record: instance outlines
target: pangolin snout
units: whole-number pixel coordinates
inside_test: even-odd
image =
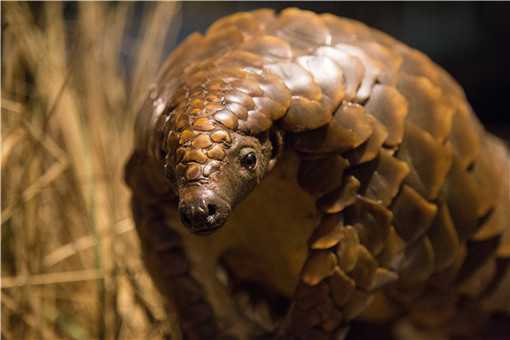
[[[198,234],[209,234],[221,227],[226,221],[230,213],[230,206],[226,201],[210,190],[206,189],[191,187],[181,191],[180,198],[179,207],[178,207],[182,223],[192,232]]]

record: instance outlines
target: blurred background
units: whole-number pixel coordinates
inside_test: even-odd
[[[163,58],[185,37],[194,31],[203,31],[218,18],[234,12],[264,7],[279,9],[292,6],[340,15],[360,20],[383,31],[424,52],[450,72],[465,89],[472,106],[488,129],[507,139],[510,134],[510,114],[506,97],[510,88],[509,3],[445,3],[243,2],[125,3],[2,3],[1,166],[1,277],[1,335],[6,339],[162,339],[170,337],[171,327],[165,320],[160,297],[154,289],[140,261],[138,244],[128,209],[129,194],[122,181],[122,167],[131,150],[134,115]]]

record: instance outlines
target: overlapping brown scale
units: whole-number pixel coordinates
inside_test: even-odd
[[[463,169],[459,160],[455,158],[446,182],[445,187],[446,198],[453,221],[461,241],[466,240],[475,234],[480,226],[478,222],[479,218],[487,212],[488,207],[487,203],[482,201],[482,197],[480,191],[476,182],[472,175]]]
[[[291,324],[289,326],[292,332],[302,333],[308,329],[319,325],[321,321],[320,315],[315,311],[315,307],[319,304],[317,300],[322,301],[322,294],[318,288],[322,285],[326,288],[326,294],[327,292],[327,287],[323,282],[313,287],[305,285],[298,285],[298,292],[304,291],[304,288],[308,288],[309,292],[306,292],[306,296],[297,295],[294,309],[292,312],[292,317],[290,320]]]
[[[391,269],[395,271],[399,268],[404,256],[404,253],[406,245],[405,241],[400,237],[392,225],[389,230],[387,238],[382,252],[377,258],[378,262],[383,266]]]
[[[211,138],[206,134],[202,134],[193,139],[192,144],[193,147],[198,148],[205,148],[209,147],[212,143]]]
[[[509,258],[510,256],[510,229],[506,229],[506,231],[502,234],[500,243],[498,247],[497,252],[498,257],[503,258]]]
[[[200,113],[203,108],[204,108],[205,102],[204,98],[203,97],[201,93],[200,96],[192,98],[191,97],[189,101],[188,99],[187,111],[188,113],[192,114],[196,113],[193,111],[196,109],[198,109]]]
[[[263,93],[258,84],[258,79],[254,77],[247,77],[249,78],[236,79],[230,82],[231,87],[247,94],[253,97],[258,97],[263,95]]]
[[[206,162],[207,160],[207,156],[199,149],[189,149],[191,150],[186,150],[186,151],[183,158],[183,162],[187,163],[188,162],[196,162],[202,164]]]
[[[301,161],[298,172],[298,183],[304,190],[313,195],[318,196],[330,192],[339,187],[342,183],[342,178],[344,170],[348,167],[348,162],[343,158],[339,156],[330,156],[330,157],[313,160]]]
[[[485,152],[480,154],[479,158],[476,163],[471,164],[473,168],[469,168],[468,170],[478,189],[479,202],[482,203],[478,210],[484,214],[495,207],[499,200],[504,199],[500,194],[503,190],[508,189],[508,185],[505,187],[503,179],[510,178],[510,173],[499,170],[494,161],[493,155],[487,152]],[[502,169],[509,169],[504,164],[500,165]]]
[[[385,145],[392,146],[396,146],[400,144],[404,136],[405,120],[408,110],[407,100],[393,87],[386,85],[376,84],[374,87],[371,95],[365,106],[365,109],[387,128],[388,135],[385,141]]]
[[[186,148],[182,147],[176,150],[176,161],[179,162],[182,160],[186,152]]]
[[[216,68],[213,66],[209,71],[212,79],[218,79],[218,76],[225,84],[225,89],[229,89],[236,88],[231,84],[234,82],[241,82],[248,77],[253,83],[253,74],[246,71],[241,68],[237,67],[229,67],[226,65],[221,68]],[[249,92],[245,88],[242,92]]]
[[[207,86],[207,92],[221,92],[225,90],[227,86],[223,79],[215,79],[213,78],[212,80],[208,81]]]
[[[176,104],[185,102],[188,98],[189,93],[189,89],[181,83],[175,90],[176,91],[169,90],[165,91],[168,95],[172,96],[167,104],[171,105],[175,105]],[[180,84],[181,80],[179,79],[174,79],[174,82],[179,82]],[[168,84],[166,82],[165,86]]]
[[[495,268],[490,264],[495,261],[495,257],[500,241],[500,236],[481,241],[470,241],[466,243],[467,249],[467,255],[460,269],[456,278],[456,282],[462,285],[461,289],[464,291],[465,286],[473,285],[476,287],[470,287],[471,289],[475,288],[477,291],[486,286],[480,282],[484,280],[485,275],[493,276]],[[488,269],[486,265],[491,265],[491,269],[489,273],[483,271]]]
[[[223,159],[225,156],[225,152],[223,146],[219,145],[221,144],[217,144],[215,145],[207,151],[207,156],[212,159],[219,160],[223,160]]]
[[[424,237],[419,241],[406,250],[406,254],[399,273],[400,278],[399,285],[406,286],[411,286],[424,281],[431,276],[434,270],[434,255],[433,248],[428,238]]]
[[[337,307],[330,297],[327,299],[317,306],[317,311],[321,318],[321,322],[320,327],[323,331],[330,332],[334,330],[339,325],[343,318],[341,311]],[[323,339],[327,340],[329,338],[329,334],[322,333],[326,336]],[[315,337],[311,337],[310,340],[316,339]]]
[[[327,314],[324,313],[323,320],[321,326],[322,330],[328,334],[335,333],[336,329],[342,324],[343,320],[343,313],[338,309],[334,307],[331,307]],[[327,305],[332,304],[333,304],[330,300]],[[328,335],[325,334],[326,340],[328,336]],[[311,338],[314,339],[316,338]]]
[[[207,29],[207,34],[214,34],[223,31],[232,27],[233,26],[243,33],[248,34],[256,34],[262,31],[263,28],[261,24],[257,21],[255,16],[251,13],[247,12],[240,12],[227,16],[216,21]]]
[[[361,244],[357,246],[358,258],[355,266],[349,274],[350,277],[352,277],[357,286],[365,290],[369,290],[373,283],[374,276],[378,265],[375,259],[367,248],[366,248]]]
[[[459,289],[460,294],[469,298],[475,299],[480,298],[482,294],[485,295],[485,289],[490,286],[491,282],[496,279],[497,268],[493,252],[490,257],[483,261],[479,268],[477,266],[476,271],[466,273],[467,277],[463,278],[462,270],[459,274],[459,278],[461,283]],[[468,256],[464,265],[468,264],[470,260]],[[481,258],[485,256],[485,254],[481,254]],[[497,249],[497,246],[491,245],[492,246]]]
[[[207,59],[201,58],[192,63],[188,64],[184,66],[182,70],[184,79],[185,78],[189,78],[195,75],[196,74],[204,74],[214,66],[214,58],[212,59]],[[187,88],[190,89],[190,87]]]
[[[377,167],[370,179],[368,183],[366,192],[365,194],[367,198],[380,202],[384,207],[389,206],[393,199],[399,191],[401,184],[409,172],[409,168],[406,162],[401,161],[394,157],[387,150],[382,150],[379,156]]]
[[[218,31],[211,32],[206,35],[206,45],[204,48],[205,52],[200,56],[204,59],[223,53],[227,50],[233,49],[241,44],[244,40],[243,34],[241,32],[238,28],[233,26],[229,26],[222,30]]]
[[[360,243],[359,237],[357,231],[351,226],[343,226],[342,229],[342,242],[338,246],[337,252],[338,260],[338,265],[344,272],[348,273],[353,270],[357,262],[358,258],[358,246]]]
[[[200,166],[196,164],[192,164],[188,166],[185,171],[185,176],[188,181],[192,181],[197,179],[201,176],[202,172],[201,170],[201,166]]]
[[[211,103],[219,104],[223,99],[223,95],[220,91],[216,92],[209,89],[208,88],[207,96],[206,94],[205,100]]]
[[[301,132],[316,129],[327,124],[331,119],[332,115],[331,111],[326,108],[319,102],[307,99],[303,97],[296,96],[292,98],[290,106],[284,118],[280,121],[280,125],[284,130],[292,132]]]
[[[335,255],[331,252],[327,250],[321,250],[319,251],[313,251],[309,256],[303,268],[302,279],[307,285],[313,286],[317,284],[323,280],[323,279],[332,275],[335,269],[337,263],[337,259]]]
[[[188,129],[185,130],[181,132],[179,139],[179,144],[182,145],[193,139],[194,135],[195,135],[194,132]]]
[[[351,320],[355,318],[361,314],[373,300],[373,296],[366,292],[362,290],[355,289],[350,297],[349,301],[344,305],[344,312],[346,320]]]
[[[380,62],[385,66],[381,68],[381,72],[378,76],[378,82],[384,84],[388,84],[392,85],[396,84],[399,76],[398,73],[400,67],[402,63],[402,58],[399,53],[390,48],[379,43],[373,40],[368,41],[360,41],[353,44],[361,48],[367,53],[369,57]]]
[[[443,70],[435,64],[425,55],[421,52],[404,45],[400,43],[393,46],[403,57],[403,62],[401,66],[401,72],[417,76],[424,76],[430,79],[435,83],[439,85],[447,92],[451,95],[463,100],[465,100],[463,91],[459,85]]]
[[[215,62],[215,66],[221,68],[222,66],[233,67],[237,67],[241,68],[246,71],[252,71],[257,72],[262,68],[264,64],[264,60],[259,56],[253,53],[246,51],[238,50],[234,50],[228,52],[223,56]]]
[[[391,212],[379,203],[375,201],[359,196],[355,204],[351,206],[345,211],[346,219],[349,223],[355,223],[354,227],[358,234],[360,241],[372,254],[377,255],[382,251],[385,242],[388,236],[391,222],[393,217]]]
[[[299,10],[295,8],[290,8],[281,12],[280,16],[274,24],[269,27],[269,31],[283,38],[291,44],[299,48],[306,48],[311,45],[329,45],[331,41],[331,37],[328,29],[317,16],[312,12]]]
[[[299,309],[305,311],[309,311],[315,308],[323,302],[329,299],[329,294],[330,290],[325,280],[316,285],[312,287],[312,286],[300,284],[297,286],[295,294],[296,302],[295,306]]]
[[[244,121],[239,121],[239,128],[243,131],[247,131],[253,134],[257,134],[268,130],[272,125],[272,121],[270,117],[256,111],[249,111],[248,114],[248,118]]]
[[[307,56],[302,56],[297,58],[297,63],[311,74],[315,82],[322,90],[322,94],[326,96],[328,100],[323,99],[324,105],[328,105],[332,108],[337,107],[340,102],[344,97],[343,78],[343,73],[340,67],[336,63],[326,56],[319,56],[309,55]]]
[[[376,118],[371,119],[373,132],[369,139],[362,144],[358,147],[353,150],[349,151],[345,156],[353,165],[358,164],[364,163],[372,160],[378,156],[382,149],[382,146],[388,134],[387,130],[384,125],[378,122]]]
[[[202,114],[209,116],[223,109],[224,107],[223,105],[217,102],[208,102],[204,107]]]
[[[370,291],[371,291],[382,288],[387,285],[391,283],[393,283],[397,281],[399,277],[398,273],[389,270],[385,268],[380,267],[376,269],[374,274],[372,280],[371,284],[366,288]]]
[[[501,195],[500,200],[494,209],[489,211],[489,216],[487,216],[487,220],[480,224],[480,228],[478,230],[470,239],[477,240],[484,240],[493,237],[497,235],[503,234],[508,227],[508,221],[510,221],[510,210],[504,208],[510,206],[510,195]],[[505,188],[506,192],[509,192],[508,188]]]
[[[282,105],[276,101],[264,96],[265,97],[257,97],[253,99],[256,105],[255,111],[259,114],[263,115],[273,120],[277,120],[285,114],[287,110],[287,106]]]
[[[237,128],[238,122],[238,118],[231,112],[227,110],[223,110],[216,112],[214,115],[214,119],[218,122],[220,123],[227,128],[231,130],[233,130]]]
[[[175,80],[175,73],[179,73],[182,72],[183,65],[191,63],[194,60],[199,57],[203,49],[205,39],[201,33],[193,33],[185,39],[172,53],[169,57],[163,64],[161,68],[162,72],[158,76],[159,80],[174,78]]]
[[[282,79],[277,76],[273,74],[268,72],[263,72],[259,80],[259,87],[264,91],[264,96],[276,102],[287,109],[290,104],[291,96],[290,91],[285,84]],[[276,120],[282,117],[284,113],[276,113],[271,115],[273,120]]]
[[[234,89],[225,94],[224,98],[227,103],[227,107],[241,119],[247,119],[244,116],[247,110],[251,110],[255,107],[255,103],[253,101],[252,97],[245,93]],[[228,107],[229,104],[236,104],[232,108]],[[245,112],[236,112],[239,110],[243,110]]]
[[[495,206],[493,211],[486,221],[481,221],[480,229],[473,237],[474,240],[481,240],[489,238],[502,233],[507,226],[510,219],[510,210],[504,207],[510,207],[510,175],[510,162],[508,162],[508,151],[503,142],[492,136],[486,135],[483,147],[486,151],[482,154],[480,160],[484,165],[476,164],[473,173],[479,183],[492,193]],[[498,164],[498,166],[490,166],[493,164]]]
[[[342,69],[345,94],[345,99],[349,101],[354,101],[358,89],[364,76],[365,69],[362,63],[358,58],[347,53],[339,49],[327,46],[323,46],[316,50],[315,54],[321,56],[325,56],[334,61]]]
[[[401,73],[397,87],[400,92],[406,99],[408,103],[408,116],[407,120],[412,123],[431,134],[439,142],[444,141],[448,136],[452,127],[452,120],[454,112],[454,107],[450,104],[446,94],[443,95],[441,88],[433,84],[428,78],[412,76]]]
[[[410,123],[406,123],[405,137],[399,149],[397,156],[408,164],[411,170],[409,174],[406,178],[406,182],[422,195],[431,200],[436,198],[443,184],[451,166],[452,160],[452,151],[450,145],[441,143],[439,140],[433,138],[430,134]]]
[[[292,96],[301,96],[310,100],[316,101],[320,101],[322,97],[321,89],[315,82],[311,74],[298,64],[293,62],[280,62],[278,63],[270,64],[266,65],[264,69],[268,72],[271,73],[280,78],[291,92]]]
[[[364,76],[355,96],[355,101],[359,103],[364,103],[369,97],[371,93],[373,86],[380,76],[381,73],[384,66],[379,60],[373,59],[364,51],[358,47],[347,44],[336,44],[335,48],[339,49],[353,56],[358,58],[362,63],[364,68]]]
[[[396,46],[402,45],[402,43],[398,41],[389,35],[372,27],[368,26],[362,22],[347,18],[337,18],[346,23],[343,28],[355,35],[355,37],[360,41],[376,41],[384,46],[392,48],[392,49]],[[340,29],[340,27],[337,28]]]
[[[210,75],[208,71],[207,70],[204,70],[200,71],[196,71],[190,72],[190,74],[184,77],[184,83],[187,88],[192,89],[197,89],[197,86],[199,86],[204,83],[209,79]]]
[[[333,275],[328,279],[328,283],[330,288],[331,294],[335,303],[340,307],[344,305],[347,302],[355,288],[355,284],[354,280],[344,273],[341,269],[337,267],[334,271]]]
[[[404,185],[401,191],[396,198],[392,208],[394,216],[394,225],[399,236],[409,244],[415,241],[426,233],[430,227],[437,211],[437,206],[427,201],[408,185]]]
[[[273,10],[271,9],[264,8],[260,9],[254,10],[250,12],[253,16],[254,20],[255,20],[265,29],[271,22],[275,20],[275,15]]]
[[[434,272],[442,271],[452,264],[460,245],[459,239],[451,218],[449,210],[447,205],[441,204],[439,207],[438,212],[434,221],[427,234],[429,240],[432,246],[434,253]]]
[[[309,241],[310,247],[312,249],[318,250],[331,248],[338,244],[342,239],[343,235],[341,227],[342,227],[342,220],[340,214],[331,214],[323,216],[323,217],[318,227],[314,231]]]
[[[433,280],[431,280],[431,284],[436,287],[441,287],[439,288],[445,289],[449,287],[457,277],[460,270],[465,260],[467,253],[467,246],[462,242],[456,253],[455,258],[452,264],[444,270],[433,275]]]
[[[210,136],[211,140],[216,143],[227,143],[227,144],[231,143],[231,137],[229,133],[227,131],[223,130],[217,130],[210,134]]]
[[[355,148],[367,140],[371,135],[373,131],[372,118],[367,114],[362,106],[355,104],[346,103],[344,102],[335,114],[333,118],[328,125],[320,129],[306,132],[295,135],[292,142],[296,150],[304,152],[322,153],[333,152],[344,152]]]
[[[356,194],[360,186],[360,182],[353,176],[347,176],[344,181],[343,185],[338,189],[331,192],[321,197],[317,202],[317,206],[322,212],[330,214],[334,214],[342,211],[346,207],[352,204],[356,201]]]
[[[176,118],[175,127],[177,130],[181,130],[189,126],[189,116],[183,113],[176,113]]]
[[[284,39],[277,37],[269,35],[264,35],[262,36],[258,36],[248,40],[242,45],[240,47],[241,49],[258,55],[264,58],[268,58],[270,60],[277,60],[279,59],[288,60],[292,58],[292,51],[288,43]]]
[[[483,217],[478,219],[480,227],[476,233],[470,238],[475,241],[480,241],[495,237],[502,234],[503,240],[508,240],[508,222],[510,219],[510,212],[507,208],[510,204],[510,195],[502,195],[501,199],[497,206],[492,210],[489,211],[487,218]],[[510,255],[508,252],[509,243],[505,244],[502,240],[500,247],[500,250],[507,249],[507,251],[499,253],[501,257],[509,257]],[[505,192],[509,192],[507,188]],[[482,224],[479,220],[483,220]]]
[[[371,29],[362,23],[357,21],[346,18],[341,18],[331,14],[327,13],[325,14],[321,14],[320,17],[323,22],[329,30],[331,34],[332,38],[332,44],[335,44],[343,42],[350,42],[354,41],[358,39],[363,40],[371,38]]]
[[[192,125],[192,128],[199,131],[210,131],[215,129],[215,125],[213,124],[209,118],[205,117],[201,117],[196,119],[195,119]]]
[[[454,152],[462,168],[467,168],[471,163],[477,159],[480,152],[480,128],[476,119],[467,104],[458,102],[457,109],[454,115],[452,125],[451,133],[449,137],[449,140],[453,147]]]

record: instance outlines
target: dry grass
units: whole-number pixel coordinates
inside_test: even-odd
[[[141,13],[140,5],[103,3],[47,4],[3,3],[2,8],[2,141],[1,160],[2,182],[1,190],[2,284],[1,296],[2,318],[1,330],[3,339],[155,339],[168,337],[170,327],[165,322],[161,303],[139,259],[139,248],[128,208],[129,194],[122,180],[123,165],[131,150],[133,120],[137,108],[160,62],[165,42],[174,37],[178,8],[172,3],[146,5]]]

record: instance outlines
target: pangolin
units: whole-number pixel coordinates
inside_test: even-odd
[[[438,330],[448,335],[472,332],[493,312],[509,312],[510,206],[510,160],[505,144],[484,130],[473,113],[460,86],[428,57],[379,31],[353,20],[291,8],[277,14],[265,9],[227,16],[213,23],[204,35],[193,33],[167,58],[137,117],[135,149],[126,167],[126,181],[132,191],[132,210],[147,267],[167,305],[183,339],[340,339],[346,335],[350,320],[362,318],[382,323],[405,319],[419,328]]]

